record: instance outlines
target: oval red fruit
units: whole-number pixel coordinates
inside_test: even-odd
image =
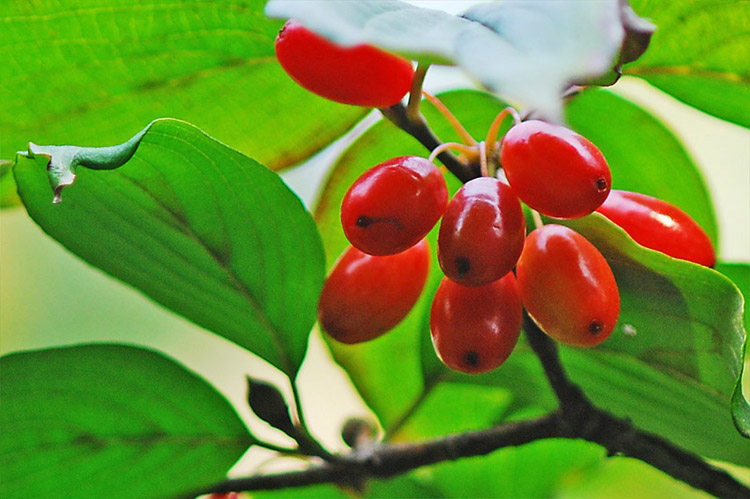
[[[601,343],[609,337],[616,324],[620,308],[619,292],[611,269],[601,253],[585,238],[567,227],[551,224],[536,229],[529,234],[516,268],[517,277],[523,303],[530,316],[548,335],[565,344],[581,347],[591,347]]]
[[[467,286],[481,286],[501,278],[513,269],[521,253],[525,237],[525,222],[520,202],[507,185],[494,178],[480,177],[467,182],[456,194],[449,204],[442,218],[438,241],[438,256],[440,265],[446,276],[455,282]]]
[[[605,202],[597,211],[625,230],[636,242],[648,248],[659,251],[675,258],[686,260],[713,268],[716,262],[716,255],[710,239],[698,224],[686,213],[675,206],[656,198],[633,192],[613,190]]]
[[[318,314],[321,327],[334,339],[347,344],[359,343],[373,339],[394,328],[411,310],[419,297],[425,284],[429,268],[429,249],[427,241],[423,240],[402,253],[386,256],[371,256],[351,247],[343,254],[326,280],[319,301]]]
[[[536,120],[530,120],[513,126],[504,137],[501,152],[502,167],[513,190],[523,202],[544,215],[559,218],[577,218],[591,213],[604,202],[611,188],[611,174],[604,156],[591,142],[568,128]]]
[[[398,157],[373,167],[356,180],[344,197],[341,210],[341,220],[344,233],[351,244],[368,254],[377,255],[388,255],[403,251],[420,241],[436,224],[444,212],[448,202],[448,191],[444,177],[434,164],[422,157]]]
[[[369,107],[383,108],[392,106],[399,102],[410,89],[414,73],[413,67],[410,62],[369,45],[359,45],[351,47],[345,47],[337,45],[309,30],[294,20],[288,20],[278,35],[275,44],[276,57],[281,65],[294,81],[307,90],[325,98],[341,103]]]
[[[430,326],[433,345],[438,356],[446,366],[454,370],[470,374],[477,374],[493,370],[505,361],[512,351],[519,337],[522,318],[522,310],[517,281],[511,272],[502,278],[484,286],[476,287],[466,287],[444,278],[441,283],[432,303]]]

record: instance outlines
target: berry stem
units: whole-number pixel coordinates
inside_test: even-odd
[[[428,99],[446,119],[458,134],[466,145],[475,146],[477,145],[477,141],[469,133],[455,116],[447,108],[438,98],[424,91],[423,90],[423,95]]]
[[[427,160],[433,163],[437,157],[445,151],[452,150],[465,155],[470,163],[475,161],[480,158],[476,147],[475,147],[453,142],[448,142],[440,145],[433,150]]]
[[[497,140],[498,133],[503,122],[508,115],[512,115],[515,124],[521,123],[521,119],[517,111],[511,107],[506,107],[494,119],[488,131],[486,139],[486,143],[490,145],[491,148],[494,148],[494,145]]]
[[[430,65],[423,63],[419,63],[416,70],[412,82],[407,107],[406,113],[409,120],[414,121],[418,119],[420,115],[420,106],[422,94],[422,88],[427,71]]]

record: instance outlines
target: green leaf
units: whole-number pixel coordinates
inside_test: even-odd
[[[750,41],[749,32],[750,6],[746,1],[734,0],[708,3],[704,0],[677,0],[666,3],[657,3],[646,0],[632,0],[632,6],[638,14],[650,19],[659,26],[653,37],[651,46],[638,62],[626,68],[625,73],[642,77],[654,85],[686,103],[718,117],[750,128],[750,115],[747,111],[750,106]]]
[[[747,300],[750,295],[750,264],[746,263],[732,263],[719,261],[716,266],[716,270],[720,272],[730,279],[738,288],[744,297],[746,305],[744,308],[744,326],[746,330],[750,330],[750,307],[747,306]]]
[[[98,150],[72,148],[48,149],[54,157],[40,153],[18,158],[14,168],[20,195],[30,215],[46,232],[83,259],[130,284],[168,308],[251,351],[293,377],[304,356],[309,332],[315,320],[317,300],[324,276],[324,256],[315,225],[297,197],[284,184],[279,177],[255,161],[210,138],[192,125],[174,120],[158,120],[121,147]],[[62,204],[52,205],[46,169],[50,161],[68,173],[78,159],[85,166],[104,152],[119,160],[132,153],[126,164],[112,171],[95,171],[79,167],[75,186],[66,191]],[[67,158],[72,162],[60,163],[59,158]]]
[[[149,121],[166,116],[195,123],[212,135],[275,170],[296,163],[324,147],[358,121],[368,110],[326,101],[302,89],[283,72],[274,55],[274,41],[282,23],[265,18],[261,1],[241,2],[222,0],[187,4],[180,1],[105,2],[101,0],[62,0],[53,2],[4,1],[0,11],[3,33],[0,45],[0,131],[0,159],[11,159],[16,150],[24,149],[29,139],[48,144],[80,144],[90,146],[105,146],[120,142]]]
[[[421,341],[423,311],[429,308],[432,297],[431,288],[436,287],[441,275],[434,253],[436,246],[436,229],[429,236],[433,255],[428,286],[412,311],[400,325],[387,334],[373,341],[355,345],[345,345],[337,343],[326,336],[335,360],[344,367],[365,401],[380,419],[381,423],[387,428],[397,420],[420,394],[423,386],[420,374],[419,345]],[[370,128],[341,156],[333,169],[315,209],[315,218],[323,238],[329,268],[348,245],[340,224],[340,204],[346,192],[355,179],[370,167],[397,156],[412,155],[427,156],[428,152],[413,138],[394,127],[390,122],[382,121]],[[455,113],[469,131],[477,137],[484,136],[494,117],[506,105],[489,94],[475,91],[456,91],[440,95],[441,100]],[[423,111],[428,121],[443,141],[459,141],[457,135],[430,103],[423,102]],[[460,185],[456,179],[447,175],[450,190],[455,191]],[[398,380],[398,389],[394,389],[394,380]]]
[[[613,0],[593,2],[545,2],[529,1],[485,3],[472,7],[459,17],[397,1],[367,2],[351,2],[272,0],[266,5],[266,12],[270,17],[296,18],[311,29],[343,45],[368,43],[422,62],[452,63],[462,67],[471,76],[506,99],[519,102],[556,120],[561,118],[560,93],[572,82],[591,79],[609,72],[616,64],[625,33],[619,3]]]
[[[617,327],[611,337],[599,347],[589,350],[561,348],[562,360],[573,381],[579,383],[596,404],[618,415],[630,418],[636,426],[660,435],[692,451],[708,457],[745,465],[750,464],[750,443],[742,437],[750,438],[750,406],[744,398],[740,388],[745,350],[746,335],[743,325],[743,298],[731,281],[712,269],[669,257],[636,244],[623,231],[603,217],[597,214],[564,223],[590,239],[608,260],[617,280],[621,298],[621,312]]]
[[[620,499],[642,499],[648,497],[668,497],[684,499],[711,499],[715,497],[703,491],[690,486],[637,459],[621,457],[613,457],[602,461],[587,468],[585,474],[574,475],[562,483],[555,497],[563,499],[599,499],[603,497],[616,497]]]
[[[571,127],[590,140],[601,150],[608,162],[612,173],[613,188],[638,192],[659,198],[679,207],[690,215],[706,232],[716,248],[718,244],[718,229],[715,213],[708,190],[698,168],[683,146],[670,130],[652,115],[636,105],[606,90],[592,89],[571,100],[566,108],[566,117]]]
[[[109,344],[93,344],[10,354],[0,359],[2,402],[0,406],[0,462],[3,478],[0,482],[0,494],[4,497],[156,497],[173,496],[221,481],[229,469],[254,441],[228,401],[202,378],[161,354],[139,347]]]
[[[417,471],[411,474],[417,482],[438,491],[443,497],[484,498],[557,497],[557,492],[570,480],[585,473],[591,468],[603,461],[604,451],[600,446],[580,440],[546,439],[521,446],[504,448],[494,452],[488,456],[463,459],[453,462],[446,462]]]
[[[16,188],[12,173],[13,161],[0,160],[0,209],[9,207],[20,206],[21,202],[16,192]]]

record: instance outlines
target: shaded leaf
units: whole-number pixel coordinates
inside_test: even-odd
[[[650,19],[659,27],[654,35],[651,47],[639,61],[625,69],[625,73],[640,76],[659,88],[688,104],[721,118],[746,127],[750,127],[750,72],[750,3],[739,0],[708,2],[701,0],[676,0],[663,5],[645,0],[632,0],[633,9],[640,15]]]
[[[486,3],[472,7],[460,17],[398,1],[360,2],[313,0],[298,2],[291,0],[271,0],[266,7],[266,13],[271,17],[296,18],[311,29],[343,45],[368,43],[422,62],[452,63],[458,65],[488,88],[509,100],[516,101],[554,120],[561,119],[560,93],[572,82],[591,79],[609,72],[616,64],[625,33],[618,1],[612,0],[594,2],[558,1],[554,2],[516,1]]]
[[[0,406],[0,462],[3,478],[0,482],[0,494],[4,497],[159,497],[174,496],[222,480],[229,469],[254,441],[228,401],[204,380],[167,357],[141,347],[107,344],[93,344],[10,354],[0,359],[2,374],[0,380],[3,402]]]
[[[18,157],[14,170],[21,197],[31,216],[44,230],[79,257],[134,286],[163,305],[250,350],[293,377],[304,356],[309,332],[315,320],[315,310],[323,279],[324,257],[315,225],[297,197],[284,184],[279,177],[255,161],[219,143],[191,125],[175,120],[158,120],[140,134],[136,146],[128,142],[121,147],[134,153],[125,165],[111,171],[78,170],[76,184],[66,192],[64,203],[52,205],[46,171],[50,157],[44,154],[33,155],[35,159]],[[53,150],[72,159],[71,147]]]
[[[739,435],[750,438],[750,407],[742,395],[740,385],[743,368],[746,334],[742,324],[743,297],[729,280],[714,270],[673,258],[637,245],[622,230],[598,214],[565,223],[595,244],[612,266],[621,294],[621,314],[614,334],[598,348],[589,350],[562,348],[562,358],[573,380],[581,385],[594,402],[617,415],[626,416],[637,426],[658,434],[701,455],[746,465],[750,463],[750,443]]]
[[[194,2],[143,0],[136,2],[103,2],[99,0],[63,0],[53,3],[4,1],[0,16],[3,34],[0,44],[0,130],[0,159],[9,159],[31,139],[48,144],[86,144],[94,146],[109,146],[156,118],[173,117],[195,123],[214,136],[276,170],[298,162],[327,145],[358,121],[368,110],[332,103],[313,95],[298,86],[283,72],[274,55],[274,41],[282,23],[263,16],[263,2],[222,0]]]

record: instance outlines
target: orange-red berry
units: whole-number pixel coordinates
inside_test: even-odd
[[[521,253],[525,237],[525,222],[520,203],[509,187],[495,178],[479,177],[466,183],[457,193],[448,205],[441,222],[438,241],[438,256],[440,265],[446,276],[455,282],[467,286],[481,286],[499,279],[512,270]]]
[[[369,45],[359,45],[351,47],[339,46],[306,28],[295,20],[289,20],[279,33],[275,43],[275,50],[278,61],[285,70],[300,86],[322,97],[341,103],[367,107],[383,108],[392,106],[401,101],[410,88],[414,73],[413,65],[408,61]]]
[[[716,262],[716,255],[710,239],[698,224],[686,213],[675,206],[659,199],[633,192],[613,190],[605,202],[597,211],[625,230],[634,240],[645,247],[659,251],[675,258],[686,260],[713,268]]]
[[[591,142],[568,128],[536,120],[529,120],[513,126],[504,137],[501,152],[501,163],[506,176],[513,190],[523,202],[544,215],[559,218],[577,218],[591,213],[604,202],[611,188],[611,174],[604,156]]]
[[[387,256],[373,256],[351,247],[342,255],[325,282],[319,302],[318,314],[321,326],[329,335],[340,342],[351,344],[371,340],[394,328],[411,310],[422,292],[429,269],[429,246],[424,240],[401,253]]]
[[[512,351],[519,337],[522,318],[522,310],[518,287],[515,277],[511,272],[500,279],[481,287],[466,287],[444,278],[439,287],[432,304],[430,325],[432,340],[436,353],[445,365],[454,370],[470,374],[478,374],[495,369],[505,361]]]
[[[610,336],[618,319],[620,307],[619,293],[614,276],[608,263],[595,246],[578,233],[564,226],[551,224],[537,228],[529,234],[516,268],[519,287],[523,303],[530,316],[548,335],[565,344],[581,347],[591,347],[599,344]]]
[[[345,235],[351,244],[366,253],[374,255],[389,255],[403,251],[420,241],[436,224],[445,211],[448,201],[448,191],[444,177],[433,163],[422,157],[400,157],[389,160],[370,169],[356,180],[345,195],[341,209],[341,222]]]

